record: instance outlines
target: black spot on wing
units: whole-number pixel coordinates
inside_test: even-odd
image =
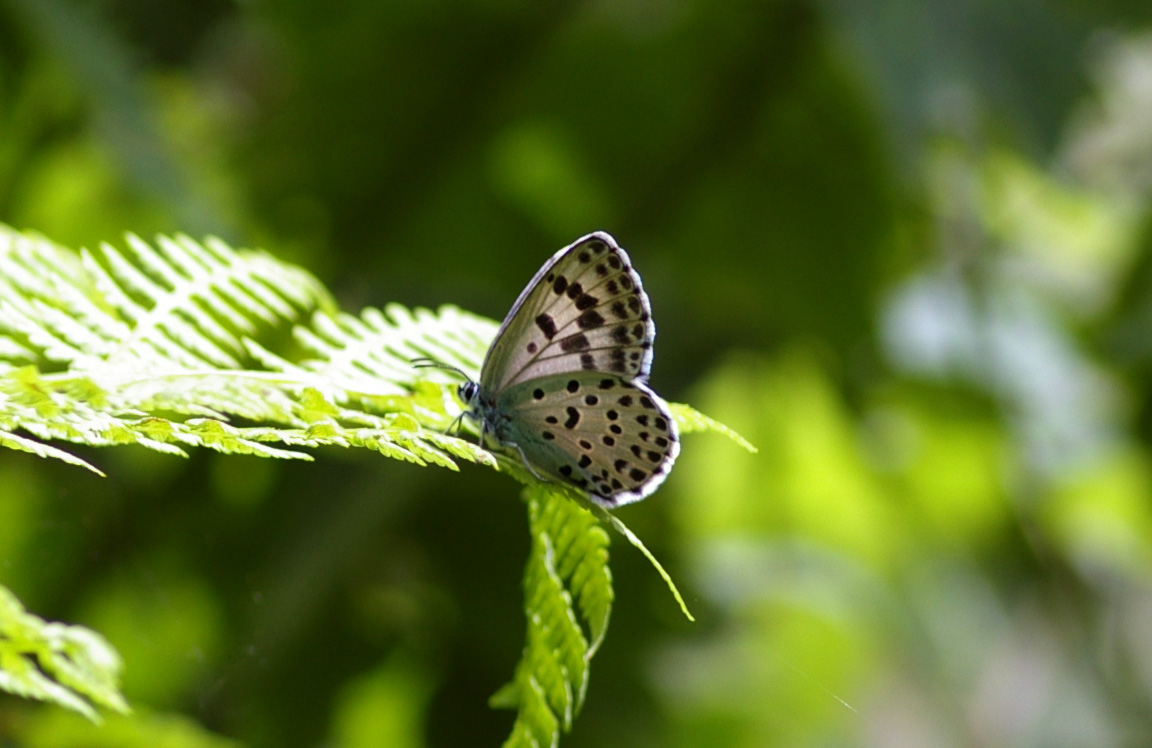
[[[594,370],[596,367],[595,357],[590,353],[585,353],[580,356],[581,368],[584,370]]]
[[[586,293],[576,298],[575,303],[576,308],[580,310],[586,310],[596,306],[599,302],[598,298]]]
[[[584,293],[581,283],[576,282],[569,285],[566,292],[569,298],[575,299]]]
[[[542,313],[536,318],[535,322],[537,326],[546,337],[550,340],[553,338],[557,330],[555,323],[551,316]]]
[[[565,409],[568,417],[564,424],[565,428],[570,429],[574,428],[580,421],[580,412],[574,407],[570,406]]]
[[[629,472],[629,477],[636,482],[640,482],[646,479],[648,475],[646,472],[637,468],[632,468]]]
[[[561,339],[559,343],[561,350],[568,352],[589,350],[590,346],[590,342],[584,333],[577,333]]]
[[[563,294],[567,287],[568,283],[566,277],[561,275],[554,280],[552,288],[554,293],[558,294]]]
[[[578,462],[578,466],[581,468],[586,468],[591,465],[592,461],[588,455],[582,455]]]
[[[594,309],[588,309],[581,314],[577,319],[577,323],[580,328],[585,330],[591,328],[599,327],[605,324],[605,318]]]

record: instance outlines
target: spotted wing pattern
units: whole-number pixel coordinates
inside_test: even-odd
[[[641,499],[655,491],[669,472],[679,452],[679,432],[666,404],[642,382],[625,380],[616,375],[582,371],[566,376],[551,376],[517,384],[501,394],[496,407],[502,412],[515,412],[515,417],[497,429],[497,438],[519,446],[534,466],[588,493],[593,499],[610,508]]]
[[[557,252],[535,276],[512,307],[485,358],[479,383],[465,383],[460,390],[472,413],[482,421],[482,435],[491,433],[503,446],[514,447],[532,470],[582,489],[594,501],[610,508],[646,497],[662,483],[679,453],[679,435],[667,405],[647,386],[655,331],[649,301],[626,252],[606,233],[596,231]]]
[[[528,285],[507,316],[486,356],[480,382],[482,390],[494,394],[516,383],[561,372],[594,371],[615,374],[626,380],[646,381],[650,369],[655,331],[648,298],[626,252],[605,232],[596,232],[580,239],[556,253]]]

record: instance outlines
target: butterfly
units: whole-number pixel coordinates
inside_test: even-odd
[[[479,381],[466,381],[457,390],[470,416],[481,423],[481,444],[489,433],[503,446],[514,448],[531,472],[574,486],[603,507],[612,508],[645,498],[657,489],[669,472],[680,450],[678,429],[666,403],[647,386],[653,354],[654,328],[649,300],[626,252],[605,232],[594,232],[575,241],[548,260],[519,296],[498,331],[483,361]]]

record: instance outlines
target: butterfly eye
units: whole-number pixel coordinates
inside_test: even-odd
[[[463,383],[459,386],[458,393],[461,400],[466,403],[471,404],[477,395],[480,386],[475,381],[468,381]]]

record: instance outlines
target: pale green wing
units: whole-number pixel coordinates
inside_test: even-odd
[[[507,441],[516,444],[536,469],[587,492],[592,499],[609,508],[641,499],[655,491],[669,472],[679,452],[679,437],[676,424],[665,402],[641,382],[629,382],[615,375],[584,371],[550,376],[513,385],[500,395],[496,404],[500,412],[515,414],[506,431]]]

